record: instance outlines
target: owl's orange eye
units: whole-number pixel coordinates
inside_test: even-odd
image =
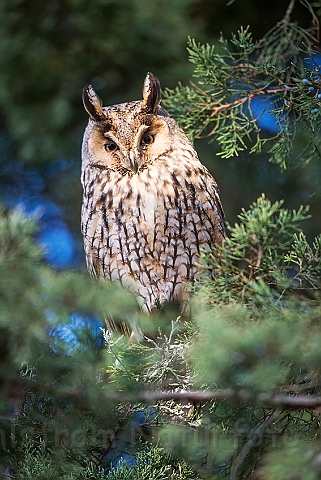
[[[105,150],[109,152],[110,152],[114,151],[117,147],[116,143],[110,142],[104,145]]]
[[[145,134],[142,138],[141,140],[141,144],[144,146],[147,146],[153,143],[154,141],[154,135],[149,134]]]

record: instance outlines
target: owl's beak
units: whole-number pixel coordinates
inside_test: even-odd
[[[134,173],[137,173],[138,169],[137,158],[136,160],[135,154],[133,150],[130,150],[129,153],[130,164],[131,168]]]

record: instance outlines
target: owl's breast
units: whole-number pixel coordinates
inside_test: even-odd
[[[200,250],[213,245],[218,228],[215,222],[215,188],[205,197],[206,185],[193,181],[186,175],[179,176],[168,170],[162,172],[156,168],[148,168],[136,175],[119,177],[105,183],[93,193],[88,204],[82,204],[89,215],[83,215],[83,230],[88,264],[98,275],[121,283],[143,299],[150,298],[148,305],[156,305],[159,299],[161,303],[172,298],[183,299],[186,295],[185,282],[192,282],[197,278]]]
[[[144,172],[139,175],[135,175],[130,179],[128,197],[126,201],[127,212],[136,224],[136,220],[143,225],[146,230],[146,235],[149,232],[153,232],[155,225],[155,215],[159,208],[158,191],[155,185],[148,181],[148,178]]]

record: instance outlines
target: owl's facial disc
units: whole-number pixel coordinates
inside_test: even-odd
[[[119,121],[109,129],[103,133],[104,150],[105,156],[104,163],[114,169],[121,170],[122,174],[136,174],[153,162],[166,148],[169,141],[168,127],[163,118],[160,118],[155,115],[148,115],[148,117],[141,118],[137,118],[131,122],[124,123]]]
[[[168,148],[171,142],[171,135],[167,117],[154,114],[143,114],[130,111],[130,107],[137,106],[139,111],[140,102],[136,102],[131,104],[125,104],[104,108],[103,112],[105,116],[105,121],[96,121],[93,117],[90,122],[92,131],[88,144],[93,166],[100,168],[116,171],[122,175],[131,175],[139,174],[151,164],[156,162],[159,156],[163,154]],[[128,109],[131,113],[127,113]]]

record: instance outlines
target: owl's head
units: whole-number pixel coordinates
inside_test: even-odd
[[[122,175],[133,175],[139,173],[172,147],[174,131],[177,136],[178,125],[160,105],[161,97],[160,84],[157,78],[152,74],[148,72],[143,85],[143,100],[135,101],[107,107],[103,107],[102,102],[90,84],[83,89],[83,101],[85,109],[90,116],[89,122],[84,136],[83,147],[83,161],[86,165],[90,164],[94,167],[118,171]]]

